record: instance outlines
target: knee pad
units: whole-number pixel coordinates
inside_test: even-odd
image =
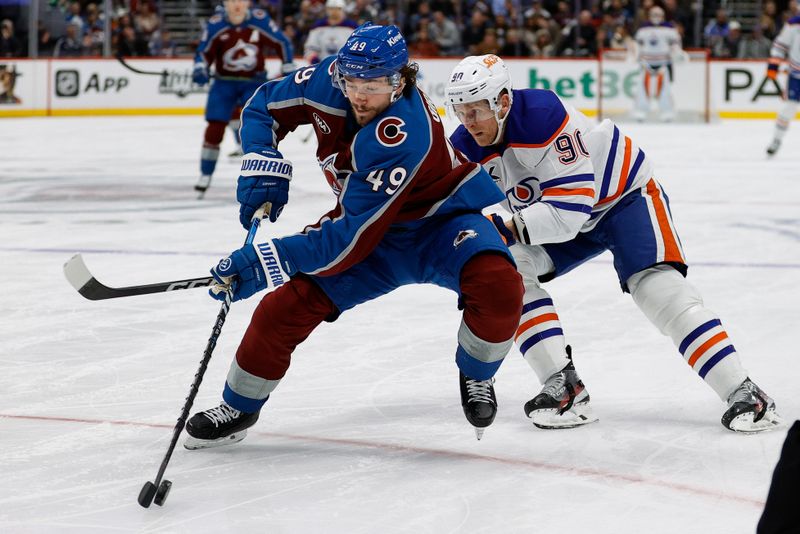
[[[627,284],[634,301],[649,320],[664,334],[674,338],[680,334],[681,328],[675,322],[685,314],[704,309],[702,299],[698,291],[675,269],[667,265],[658,265],[636,273],[629,278]]]

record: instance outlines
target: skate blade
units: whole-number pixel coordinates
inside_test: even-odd
[[[474,427],[476,438],[479,442],[481,440],[484,434],[485,430],[485,428]]]
[[[737,417],[733,418],[728,429],[735,432],[744,433],[755,433],[774,430],[781,428],[785,426],[785,422],[782,417],[777,414],[774,410],[768,410],[762,419],[756,422],[753,421],[753,413],[749,412],[741,414]]]
[[[546,429],[565,429],[578,427],[598,421],[589,405],[575,405],[570,410],[559,415],[557,410],[553,409],[543,410],[536,410],[529,415],[533,423],[537,428]]]
[[[191,450],[205,449],[229,445],[242,441],[247,435],[247,429],[233,433],[227,436],[213,440],[204,440],[188,436],[184,442],[184,448]]]

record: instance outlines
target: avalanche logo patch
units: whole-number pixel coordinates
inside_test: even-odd
[[[381,120],[376,127],[376,135],[379,142],[386,147],[394,147],[403,143],[407,137],[407,133],[400,129],[406,124],[403,120],[397,117],[388,117]]]
[[[312,115],[321,133],[325,134],[329,134],[331,131],[329,127],[325,121],[315,112]]]
[[[471,229],[463,230],[459,232],[455,239],[453,243],[454,248],[458,248],[462,243],[468,239],[476,238],[479,234],[477,232]]]

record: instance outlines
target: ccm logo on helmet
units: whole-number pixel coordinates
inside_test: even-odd
[[[381,120],[376,127],[376,133],[378,141],[384,146],[389,147],[397,146],[404,142],[408,134],[401,129],[406,124],[403,120],[397,117],[388,117]]]

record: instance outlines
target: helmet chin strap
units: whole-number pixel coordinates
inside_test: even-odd
[[[494,139],[491,143],[491,145],[495,145],[499,143],[503,137],[505,126],[505,122],[510,112],[510,106],[505,114],[501,119],[500,114],[502,108],[497,110],[495,113],[495,118],[497,122],[498,126],[497,134]]]

